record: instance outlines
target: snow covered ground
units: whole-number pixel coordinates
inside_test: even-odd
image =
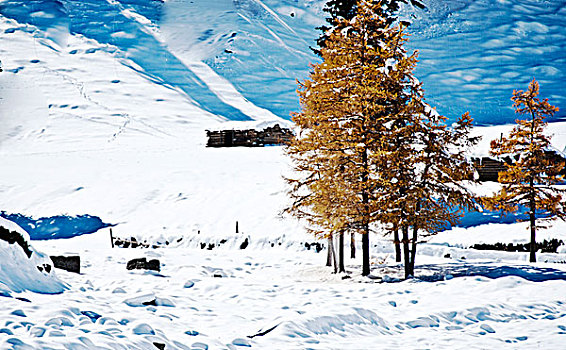
[[[417,273],[420,279],[396,283],[401,271],[393,261],[391,241],[378,235],[371,237],[374,280],[360,277],[358,261],[348,261],[349,280],[322,267],[326,254],[305,249],[305,242],[313,242],[298,221],[278,216],[286,201],[283,176],[289,169],[281,147],[206,149],[205,130],[285,123],[289,111],[296,110],[295,78],[305,77],[313,57],[308,46],[321,19],[321,1],[194,1],[194,9],[185,1],[0,1],[0,57],[5,72],[0,73],[0,210],[39,217],[89,214],[113,225],[114,236],[171,243],[160,249],[110,249],[109,230],[64,240],[32,241],[33,247],[48,255],[80,253],[83,272],[79,275],[56,270],[57,277],[70,288],[59,295],[38,294],[28,291],[0,296],[0,348],[28,349],[157,348],[153,343],[165,344],[167,348],[257,348],[370,349],[378,347],[440,348],[562,348],[566,333],[565,254],[539,254],[540,263],[529,265],[525,254],[466,250],[473,243],[526,243],[529,236],[524,224],[492,224],[444,232],[419,247]],[[512,0],[467,2],[456,9],[435,0],[428,14],[445,13],[445,18],[427,31],[416,24],[414,45],[422,49],[421,71],[430,101],[439,103],[439,111],[453,118],[469,108],[485,124],[500,124],[511,119],[506,113],[512,88],[524,88],[539,57],[552,58],[545,66],[541,93],[563,107],[564,57],[564,32],[557,27],[565,6],[563,1]],[[500,42],[507,50],[519,52],[510,63],[496,65],[481,57],[498,57],[497,40],[487,50],[472,50],[454,58],[432,50],[472,37],[472,43],[493,41],[522,27],[530,45]],[[158,258],[162,263],[161,273],[130,272],[125,265],[130,258]],[[500,14],[506,21],[500,31],[477,31],[484,5],[487,12]],[[475,154],[485,154],[487,144],[511,126],[477,128],[485,138]],[[553,123],[554,146],[561,151],[566,147],[566,123]],[[566,224],[558,223],[538,237],[566,239]],[[442,79],[429,73],[438,71],[440,75],[457,77],[433,88],[426,85]],[[509,79],[503,87],[485,80],[486,76]],[[487,15],[490,28],[497,27],[495,17]],[[467,63],[480,65],[465,74]],[[494,88],[473,84],[477,78]],[[247,238],[249,245],[244,251],[238,248]],[[453,98],[454,104],[446,109],[445,102]],[[509,69],[523,74],[513,78]],[[454,68],[444,72],[438,65]],[[157,305],[142,305],[155,299]]]
[[[561,349],[566,333],[566,303],[563,292],[566,278],[566,264],[544,264],[527,265],[526,254],[500,254],[484,253],[475,257],[471,251],[444,246],[424,245],[418,258],[417,280],[395,283],[378,283],[384,280],[392,282],[401,274],[399,268],[381,248],[374,248],[372,273],[381,278],[373,280],[359,277],[360,266],[351,261],[347,266],[351,279],[342,280],[342,275],[332,275],[330,268],[323,267],[324,254],[280,247],[242,250],[224,247],[211,250],[179,247],[152,250],[128,249],[110,249],[108,232],[103,231],[66,240],[34,241],[34,245],[45,251],[64,253],[81,252],[82,270],[80,275],[57,270],[57,274],[71,287],[66,293],[54,295],[27,293],[13,294],[31,302],[3,297],[0,312],[0,347],[20,349],[32,348],[77,349],[105,348],[114,349],[153,349],[152,343],[166,344],[166,349],[236,349],[241,347],[292,349],[373,349],[377,347],[436,348],[532,348]],[[140,257],[157,258],[162,262],[160,273],[126,271],[128,259]],[[452,252],[452,259],[442,257],[446,252]]]

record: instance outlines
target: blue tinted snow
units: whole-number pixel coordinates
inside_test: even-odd
[[[74,237],[80,235],[93,233],[101,229],[112,225],[103,222],[99,217],[87,215],[71,216],[60,215],[51,217],[47,217],[36,219],[20,214],[8,214],[5,212],[0,212],[0,217],[13,221],[29,233],[31,240],[40,240],[66,238]]]

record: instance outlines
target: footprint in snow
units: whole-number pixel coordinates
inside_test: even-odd
[[[126,292],[123,288],[119,287],[115,288],[112,292],[114,294],[126,294]]]
[[[55,317],[50,319],[44,324],[47,326],[66,327],[73,327],[74,325],[71,320],[65,317]]]
[[[190,280],[189,280],[186,282],[185,283],[183,287],[186,288],[192,288],[194,285],[195,284],[194,281]]]
[[[30,334],[34,337],[43,337],[46,331],[47,330],[43,327],[37,326],[36,327],[32,327],[30,330]]]
[[[249,340],[242,338],[237,338],[232,341],[232,343],[233,345],[238,346],[247,347],[251,347]]]
[[[196,342],[192,344],[191,347],[196,350],[208,350],[208,345],[204,343],[200,342]]]
[[[12,311],[11,314],[16,316],[23,317],[27,317],[27,316],[24,312],[23,310],[19,309]]]
[[[151,326],[145,323],[141,323],[132,329],[132,332],[137,335],[155,335],[155,332]]]

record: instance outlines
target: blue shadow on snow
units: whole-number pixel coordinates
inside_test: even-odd
[[[455,227],[460,227],[467,228],[491,223],[508,224],[514,223],[520,221],[525,221],[529,219],[528,208],[520,206],[516,213],[503,214],[499,211],[493,211],[485,210],[482,212],[473,211],[465,212],[463,216]],[[537,211],[536,216],[538,218],[543,218],[549,216],[542,211]],[[450,229],[452,227],[447,224],[446,229]]]
[[[114,225],[103,222],[99,217],[88,215],[69,216],[61,215],[36,219],[19,214],[8,214],[2,210],[0,216],[17,224],[29,233],[31,240],[45,240],[52,239],[69,238],[85,234],[93,233],[103,228],[114,226]]]
[[[429,265],[421,265],[416,267],[417,280],[428,282],[435,282],[444,280],[446,275],[450,275],[454,277],[479,276],[494,279],[503,277],[516,276],[532,282],[541,282],[553,280],[566,280],[566,271],[551,268],[547,268],[523,265],[521,266],[505,266],[489,264],[431,264]],[[431,275],[425,276],[419,276],[419,270],[431,271],[435,272]]]

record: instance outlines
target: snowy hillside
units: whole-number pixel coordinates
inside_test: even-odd
[[[41,225],[74,215],[93,215],[112,227],[114,237],[143,239],[166,246],[158,249],[110,249],[109,228],[69,239],[33,241],[32,245],[46,254],[81,254],[81,275],[57,270],[56,288],[69,288],[57,296],[31,292],[52,292],[13,284],[0,287],[0,348],[134,349],[224,349],[253,348],[372,349],[377,344],[394,348],[561,348],[566,331],[564,294],[566,250],[539,254],[540,263],[527,266],[528,254],[467,250],[474,243],[527,243],[529,236],[524,223],[482,225],[443,232],[419,246],[416,271],[423,278],[401,283],[390,237],[371,236],[371,262],[375,279],[361,278],[358,260],[347,260],[348,274],[333,275],[324,267],[325,251],[316,254],[301,222],[278,215],[287,202],[283,177],[290,171],[282,147],[206,149],[206,130],[288,124],[289,112],[298,110],[295,81],[308,75],[308,64],[317,60],[310,49],[323,18],[323,1],[307,0],[0,0],[0,148],[0,211],[45,219]],[[429,101],[452,119],[468,109],[484,126],[473,131],[485,137],[473,155],[485,155],[490,140],[511,128],[510,96],[514,88],[525,88],[534,75],[541,83],[541,94],[566,112],[565,69],[566,30],[562,27],[566,1],[522,0],[430,1],[426,12],[406,8],[402,15],[413,20],[411,46],[422,51],[417,75],[423,82]],[[162,261],[160,273],[125,270],[128,259],[145,257]],[[554,122],[550,127],[557,150],[566,148],[566,122]],[[12,256],[22,252],[0,242],[0,268],[13,267]],[[537,238],[566,240],[566,224],[560,222]],[[15,276],[0,269],[0,280],[7,281]],[[497,185],[489,184],[477,191],[492,191]],[[29,265],[35,275],[44,273]]]
[[[100,217],[105,223],[116,224],[115,233],[125,236],[152,236],[202,233],[215,236],[233,232],[236,220],[244,232],[277,238],[302,230],[299,222],[278,219],[278,214],[285,204],[284,183],[280,176],[288,170],[281,148],[249,149],[205,149],[205,129],[238,128],[268,121],[281,123],[289,111],[295,110],[294,79],[306,75],[309,61],[316,59],[310,52],[309,41],[317,35],[313,28],[322,18],[322,1],[217,1],[212,5],[205,1],[24,1],[2,0],[0,4],[0,55],[5,70],[0,75],[0,154],[3,166],[11,170],[2,177],[0,208],[6,212],[38,217],[88,214]],[[452,8],[443,2],[431,2],[427,12],[415,12],[414,45],[424,48],[419,69],[455,76],[465,69],[488,61],[477,58],[495,51],[478,50],[462,56],[460,65],[452,64],[440,49],[445,47],[443,40],[462,36],[461,32],[473,29],[476,42],[483,38],[482,45],[493,40],[491,31],[479,32],[480,2]],[[442,90],[428,89],[432,101],[445,99],[453,102],[448,109],[439,106],[440,113],[477,108],[492,110],[489,101],[499,94],[481,87],[470,92],[465,106],[459,107],[459,99],[446,93],[465,86],[447,81]],[[526,11],[562,11],[556,2],[523,1],[502,3],[495,1],[483,4],[487,11],[506,10],[514,21],[536,19]],[[552,103],[561,104],[561,72],[542,78],[543,94],[549,94]],[[562,123],[554,123],[555,145],[561,151],[566,145],[566,135]],[[490,140],[500,135],[499,129],[477,129],[485,137],[479,151],[485,153]],[[511,89],[525,87],[520,83],[531,76],[525,75],[512,80],[515,85],[498,91],[506,95],[502,101],[507,109]],[[532,62],[534,55],[516,55],[515,67]],[[222,125],[226,119],[255,119],[241,125]],[[498,124],[503,114],[492,113],[487,121]],[[494,63],[489,73],[498,78],[500,65]],[[488,93],[481,103],[474,103],[472,96]],[[449,72],[438,68],[442,62],[455,68]],[[542,26],[555,17],[538,16]],[[553,38],[553,45],[561,45],[560,31]],[[556,57],[556,64],[561,70],[562,58]],[[543,41],[540,47],[554,50]],[[287,111],[281,113],[281,102]]]
[[[319,33],[314,29],[324,22],[323,0],[191,0],[159,1],[155,0],[69,1],[44,0],[40,1],[2,0],[0,4],[0,16],[17,21],[21,25],[5,29],[4,36],[8,39],[18,31],[30,32],[38,45],[44,45],[58,52],[62,58],[101,51],[113,57],[115,65],[125,65],[147,80],[174,90],[204,110],[234,120],[254,119],[266,113],[253,106],[266,109],[285,119],[298,108],[295,80],[306,78],[309,63],[318,61],[310,49]],[[475,0],[451,1],[429,0],[425,11],[406,7],[402,15],[413,23],[409,30],[412,35],[410,46],[421,51],[417,76],[422,80],[430,102],[453,119],[468,109],[480,124],[501,124],[513,121],[514,117],[509,101],[512,90],[529,82],[534,76],[542,85],[542,94],[552,99],[562,110],[566,110],[566,97],[562,84],[566,76],[566,60],[562,54],[566,48],[566,34],[562,24],[566,11],[566,2],[562,0]],[[98,42],[100,46],[78,49],[68,45],[75,35]],[[2,53],[7,70],[28,68],[29,62],[13,62],[14,54]],[[114,69],[104,73],[104,78],[111,81],[119,80]],[[116,82],[115,88],[123,90],[125,82]],[[249,107],[242,111],[242,104]]]

